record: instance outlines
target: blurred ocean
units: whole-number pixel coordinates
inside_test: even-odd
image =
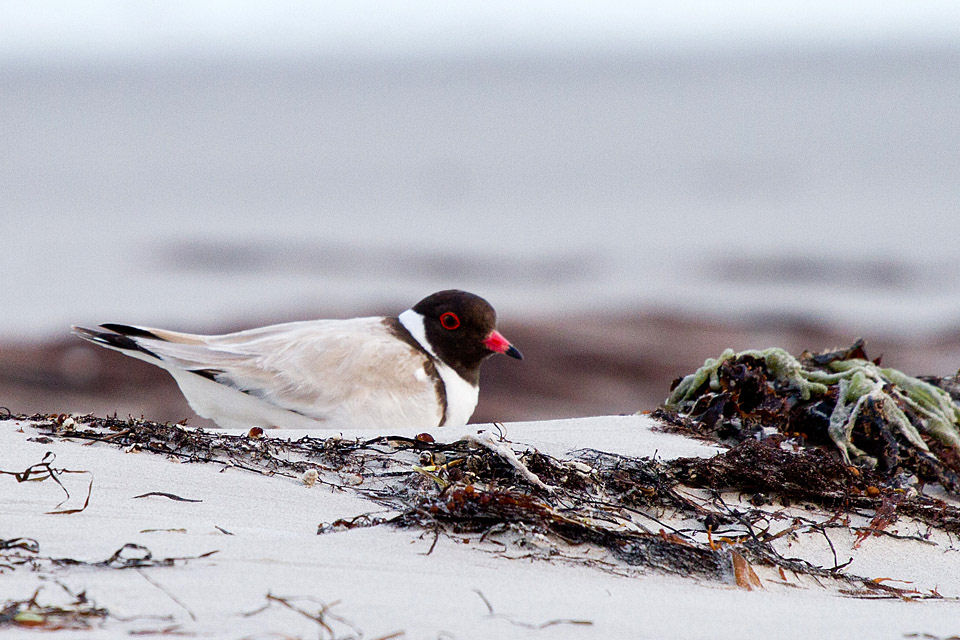
[[[714,47],[565,47],[555,50],[406,51],[391,55],[304,51],[269,56],[174,53],[167,55],[10,56],[0,58],[0,295],[0,340],[62,336],[71,323],[118,321],[201,330],[261,321],[401,310],[435,289],[460,286],[488,297],[503,315],[530,322],[545,314],[618,314],[654,310],[717,318],[786,317],[900,335],[955,329],[960,316],[960,41],[880,38],[867,41],[752,42]]]
[[[134,360],[82,344],[68,334],[69,325],[115,321],[194,331],[218,331],[284,320],[400,311],[436,289],[461,286],[485,296],[497,307],[504,332],[525,352],[524,363],[493,357],[486,368],[476,420],[515,420],[631,412],[661,403],[671,382],[723,350],[778,345],[793,352],[846,346],[863,335],[870,355],[910,373],[950,375],[960,361],[960,5],[952,0],[786,0],[541,2],[411,0],[405,3],[187,0],[49,0],[0,0],[0,404],[20,412],[73,411],[195,420],[169,376]]]

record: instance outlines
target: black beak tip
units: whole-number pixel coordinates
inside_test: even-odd
[[[523,359],[522,353],[515,347],[511,345],[504,353],[506,355],[519,360]]]

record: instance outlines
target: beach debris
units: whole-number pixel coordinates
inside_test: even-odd
[[[554,626],[561,625],[590,626],[594,625],[593,621],[584,619],[555,619],[540,623],[532,623],[516,619],[516,617],[510,615],[495,612],[494,608],[489,599],[478,589],[472,589],[483,602],[487,609],[489,617],[493,618],[502,619],[515,626],[527,629],[539,630]]]
[[[169,567],[181,562],[206,558],[220,552],[216,550],[193,556],[154,558],[152,552],[145,546],[127,542],[107,558],[99,561],[88,561],[65,557],[52,557],[40,555],[40,545],[35,539],[20,537],[0,541],[0,572],[4,569],[15,569],[21,566],[26,566],[35,571],[43,567],[74,567],[78,566],[113,569],[136,569],[152,567]]]
[[[833,563],[821,566],[784,555],[782,543],[803,532],[829,539],[828,529],[841,526],[853,532],[922,540],[892,531],[888,517],[873,521],[845,517],[846,510],[883,512],[884,500],[895,505],[894,515],[960,534],[960,510],[934,498],[885,483],[877,470],[845,465],[840,455],[823,448],[793,446],[795,438],[776,432],[761,440],[750,436],[716,457],[663,460],[582,449],[558,458],[508,440],[502,432],[441,442],[396,435],[380,435],[366,439],[301,437],[252,440],[246,436],[139,420],[79,416],[75,428],[53,435],[53,426],[39,420],[31,426],[52,437],[84,440],[121,448],[136,444],[144,451],[191,463],[205,463],[298,481],[310,469],[317,471],[317,483],[334,491],[351,491],[377,505],[377,512],[347,515],[329,524],[319,523],[318,533],[326,535],[371,526],[418,530],[428,543],[427,556],[444,539],[508,558],[582,564],[621,575],[650,570],[756,587],[748,569],[767,567],[840,584],[853,595],[922,598],[941,597],[934,592],[913,593],[846,572],[847,562],[832,545]],[[828,509],[826,517],[782,512],[792,500]],[[692,419],[664,413],[679,428],[692,429]],[[878,495],[870,495],[869,486],[878,487]]]
[[[133,543],[126,543],[105,560],[92,562],[79,560],[71,558],[48,558],[54,566],[84,566],[117,569],[136,569],[150,567],[165,567],[172,566],[177,562],[184,562],[190,560],[202,559],[213,555],[219,552],[218,549],[194,556],[154,558],[152,552],[145,546]]]
[[[302,474],[300,479],[306,486],[310,487],[315,485],[319,477],[319,472],[315,469],[308,469]]]
[[[370,527],[382,525],[387,522],[387,518],[379,517],[375,517],[370,514],[363,514],[350,518],[346,518],[338,519],[331,523],[319,523],[317,531],[318,535],[345,531],[353,529]]]
[[[524,465],[510,448],[501,442],[495,441],[491,433],[483,432],[477,435],[469,434],[465,436],[465,440],[470,443],[485,447],[497,455],[501,457],[517,470],[528,482],[546,491],[551,492],[555,490],[555,487],[550,486],[543,482],[537,475],[532,472]]]
[[[684,505],[688,502],[677,494],[667,468],[654,460],[622,457],[589,450],[574,453],[571,459],[561,460],[485,433],[451,442],[431,442],[404,436],[381,436],[365,439],[298,437],[252,441],[247,437],[140,420],[78,416],[76,428],[55,435],[123,448],[136,444],[142,451],[169,456],[185,462],[208,462],[270,476],[285,476],[298,481],[310,468],[318,472],[317,482],[336,490],[358,492],[392,513],[388,517],[344,518],[318,530],[327,533],[362,525],[419,528],[439,536],[478,533],[492,545],[515,536],[511,548],[548,558],[563,557],[563,552],[548,551],[589,542],[625,566],[642,567],[730,582],[734,571],[728,554],[698,543],[694,537],[645,525],[658,519],[634,513],[645,506],[657,510],[661,504]],[[49,435],[53,429],[40,423],[38,429]]]
[[[154,496],[167,498],[174,501],[198,503],[203,501],[199,499],[184,498],[174,494],[166,492],[153,491],[133,497],[136,499]]]
[[[25,565],[35,566],[34,561],[39,551],[39,544],[36,539],[23,537],[17,537],[8,539],[0,539],[0,573],[6,570],[15,570],[17,567]]]
[[[17,628],[27,628],[47,631],[66,630],[89,630],[94,628],[95,624],[104,621],[109,615],[108,610],[98,606],[83,592],[75,595],[63,585],[59,585],[69,594],[71,601],[62,605],[42,604],[38,599],[43,587],[36,589],[30,598],[23,600],[7,600],[0,608],[0,629],[12,627]]]
[[[797,446],[832,446],[845,466],[878,471],[886,487],[914,477],[919,481],[938,482],[951,492],[960,492],[960,406],[948,390],[957,388],[956,378],[943,379],[912,377],[867,358],[862,339],[849,348],[817,354],[805,352],[796,358],[781,348],[735,352],[729,349],[716,358],[708,359],[697,371],[678,380],[664,404],[665,411],[699,432],[734,444],[749,438],[763,439],[775,434],[790,437]]]
[[[5,539],[0,539],[0,550],[17,549],[22,549],[31,553],[38,553],[39,549],[39,544],[35,539],[31,538],[18,537],[18,538]]]
[[[21,472],[0,470],[0,475],[13,476],[18,483],[31,482],[42,482],[50,479],[64,491],[65,498],[50,511],[44,513],[52,515],[62,515],[82,512],[89,504],[93,486],[93,478],[91,472],[84,470],[75,470],[53,467],[56,456],[53,452],[47,451],[40,462],[31,465]],[[84,503],[79,508],[60,509],[70,498],[70,493],[59,478],[65,474],[88,474],[90,478]],[[62,429],[63,420],[50,424],[54,431]]]
[[[731,550],[730,553],[735,575],[736,584],[740,587],[747,590],[752,590],[756,588],[763,588],[762,582],[749,562],[739,553],[735,550]]]
[[[270,609],[277,605],[315,622],[318,626],[320,639],[354,638],[359,639],[364,637],[362,630],[344,617],[336,614],[332,610],[341,604],[339,600],[327,603],[311,596],[278,596],[268,592],[265,596],[266,603],[257,609],[241,614],[245,617],[252,617]],[[384,640],[400,638],[406,635],[401,630],[378,638]]]

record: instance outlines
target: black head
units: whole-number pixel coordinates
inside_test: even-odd
[[[518,359],[522,358],[521,353],[496,331],[496,312],[486,300],[474,294],[459,290],[445,290],[433,294],[414,305],[413,310],[423,316],[426,337],[437,356],[457,371],[466,380],[476,382],[479,377],[479,367],[483,360],[495,353],[502,353]]]

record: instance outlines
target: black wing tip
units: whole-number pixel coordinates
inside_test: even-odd
[[[163,360],[160,356],[138,344],[134,338],[115,332],[106,332],[73,325],[72,329],[74,334],[84,339],[110,347],[124,351],[139,351],[159,360]],[[115,325],[105,324],[100,326],[110,331],[114,331],[113,327],[125,327],[125,325]],[[149,332],[142,332],[151,335]]]
[[[138,327],[128,325],[113,323],[106,323],[99,325],[102,328],[124,336],[146,338],[164,341],[164,339],[149,331]]]
[[[216,377],[224,373],[224,370],[215,369],[189,369],[190,372],[215,382],[220,382]]]

